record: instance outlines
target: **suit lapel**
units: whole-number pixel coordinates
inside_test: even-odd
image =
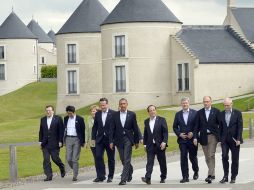
[[[124,128],[125,128],[127,121],[128,120],[130,116],[130,112],[128,111],[127,110],[126,120],[125,121]]]
[[[230,117],[229,126],[231,126],[232,120],[234,116],[234,111],[233,109]]]
[[[55,116],[53,116],[52,119],[50,126],[48,129],[48,130],[51,129],[52,126],[55,119]],[[47,117],[46,119],[46,124],[47,122]]]
[[[184,125],[186,125],[184,120],[183,113],[183,109],[180,114],[180,118],[182,121]]]
[[[105,122],[105,126],[108,121],[111,115],[111,113],[109,109],[107,115]]]
[[[192,110],[190,108],[189,113],[186,126],[188,126],[188,124],[192,116]]]
[[[225,117],[225,111],[223,111],[222,114],[222,118],[221,118],[223,123],[224,123],[225,126],[227,126],[226,120]]]

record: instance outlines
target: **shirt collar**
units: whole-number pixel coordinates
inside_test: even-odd
[[[232,109],[228,111],[225,111],[225,113],[230,113],[231,114],[232,113]]]
[[[205,108],[205,111],[211,111],[211,107],[207,108],[209,109]]]
[[[127,110],[124,112],[120,111],[121,114],[127,114]]]
[[[103,113],[108,113],[109,109],[108,109],[104,112],[102,110],[102,114]]]
[[[150,121],[155,121],[156,119],[156,115],[153,119],[151,118],[150,117]]]
[[[190,109],[188,107],[188,110],[184,111],[186,110],[182,110],[184,114],[185,113],[189,113]]]

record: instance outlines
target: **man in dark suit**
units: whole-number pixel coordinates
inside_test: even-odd
[[[120,156],[121,161],[123,165],[123,170],[121,176],[121,180],[119,184],[120,185],[126,185],[126,181],[130,182],[132,180],[133,166],[131,165],[132,147],[134,144],[137,149],[139,145],[140,136],[139,129],[137,124],[136,115],[134,112],[127,110],[128,103],[126,99],[122,98],[119,102],[120,111],[114,113],[110,130],[110,136],[109,140],[110,144],[110,148],[113,150],[114,149],[114,145],[116,145]]]
[[[194,134],[194,138],[193,142],[197,147],[197,139],[199,136],[199,141],[202,146],[203,151],[205,156],[207,167],[208,165],[208,177],[204,180],[208,183],[212,183],[212,180],[215,179],[215,156],[217,144],[220,140],[220,126],[219,128],[220,120],[220,111],[217,109],[212,107],[212,98],[209,96],[205,96],[203,99],[204,108],[198,111],[195,125]]]
[[[51,181],[53,176],[52,171],[51,163],[50,160],[50,156],[53,161],[59,168],[61,173],[61,177],[65,177],[65,170],[64,165],[59,157],[60,149],[63,145],[63,140],[64,130],[62,118],[58,116],[54,115],[54,108],[51,104],[45,107],[46,112],[46,116],[42,118],[41,119],[40,124],[39,137],[39,141],[43,154],[43,167],[46,177],[43,181]]]
[[[158,116],[157,117],[156,107],[153,105],[149,105],[151,106],[148,106],[147,110],[149,114],[149,118],[144,121],[145,128],[144,129],[144,135],[143,142],[147,156],[146,173],[145,177],[141,177],[142,181],[148,184],[151,184],[151,175],[153,170],[155,155],[157,155],[157,159],[159,163],[160,167],[161,175],[160,174],[161,179],[160,183],[165,183],[165,180],[167,176],[167,167],[165,150],[166,150],[168,139],[168,129],[167,124],[165,118]]]
[[[79,163],[78,163],[80,155],[81,147],[84,147],[85,141],[85,126],[84,119],[80,116],[75,113],[75,107],[73,106],[67,106],[66,109],[67,116],[65,117],[64,118],[65,136],[64,136],[66,148],[66,158],[71,169],[73,169],[73,181],[77,181],[78,172],[79,168]]]
[[[180,184],[181,183],[189,182],[189,176],[188,157],[188,152],[189,154],[189,158],[192,164],[192,168],[194,172],[193,179],[196,180],[199,178],[198,173],[199,169],[198,164],[197,153],[198,147],[193,144],[193,133],[195,125],[196,116],[197,112],[195,110],[188,108],[190,107],[189,98],[185,97],[186,98],[182,98],[181,102],[182,110],[176,113],[175,118],[174,117],[173,129],[178,138],[177,143],[178,141],[180,151],[181,153],[180,158],[181,156],[181,162],[182,180],[180,180]]]
[[[112,118],[114,111],[110,109],[109,110],[108,99],[106,98],[101,98],[99,102],[101,110],[96,112],[95,117],[94,124],[92,130],[92,140],[96,142],[96,164],[97,178],[93,180],[95,181],[93,182],[101,182],[105,180],[106,170],[105,172],[104,155],[105,150],[106,150],[108,159],[108,168],[109,170],[107,182],[111,183],[114,175],[115,167],[115,150],[110,149],[109,142],[109,133],[112,120]]]
[[[232,157],[231,172],[231,179],[230,183],[235,183],[236,177],[238,174],[239,164],[239,160],[240,144],[243,143],[242,135],[243,127],[243,123],[242,116],[241,112],[237,110],[232,108],[233,104],[232,99],[228,98],[227,97],[224,101],[224,106],[225,110],[221,112],[221,123],[220,121],[221,129],[221,140],[222,156],[222,160],[224,172],[224,175],[220,183],[223,183],[228,182],[229,168],[229,149],[231,152]]]

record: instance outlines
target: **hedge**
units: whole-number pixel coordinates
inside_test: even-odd
[[[57,66],[55,65],[49,65],[47,66],[42,66],[41,71],[41,78],[57,78]]]

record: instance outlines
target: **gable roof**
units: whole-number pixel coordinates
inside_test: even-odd
[[[254,21],[253,23],[254,17],[254,8],[231,8],[233,14],[238,23],[247,39],[252,42],[254,42]]]
[[[53,41],[55,45],[56,40],[55,36],[55,32],[51,29],[48,33],[47,35],[53,40]]]
[[[199,59],[201,63],[254,63],[254,52],[252,48],[248,46],[245,42],[235,36],[228,26],[183,26],[183,28],[177,35],[186,46],[191,49],[194,53]]]
[[[47,35],[43,29],[41,28],[37,22],[34,22],[36,21],[32,19],[28,25],[27,26],[31,31],[38,39],[38,42],[41,43],[53,43],[53,40],[48,36]]]
[[[13,11],[6,19],[2,24],[0,27],[0,39],[35,39],[37,38],[27,27],[19,18]]]
[[[108,15],[109,14],[108,12],[98,0],[83,0],[82,2],[72,15],[70,17],[67,21],[58,32],[57,35],[59,34],[74,33],[90,33],[99,32],[101,31],[100,26],[100,25],[103,21]]]
[[[103,23],[102,25],[109,24],[119,23],[138,22],[166,22],[181,23],[178,19],[168,8],[161,0],[121,0],[118,4],[106,19]]]

